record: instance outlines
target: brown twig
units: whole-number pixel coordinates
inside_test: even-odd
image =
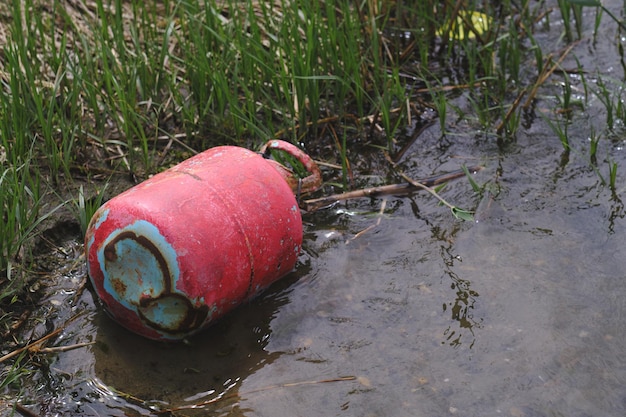
[[[25,417],[39,417],[39,415],[25,407],[19,404],[15,404],[15,410],[20,414]]]
[[[523,89],[512,104],[510,108],[507,112],[505,116],[496,128],[497,135],[501,134],[509,120],[521,102],[522,99],[526,93],[526,89]]]
[[[561,55],[557,61],[552,66],[548,68],[545,65],[542,71],[539,75],[536,82],[533,86],[523,106],[524,109],[527,109],[532,103],[535,97],[538,90],[559,66],[566,57],[571,51],[580,41],[572,42]],[[550,62],[552,58],[550,54],[546,60],[546,63]]]
[[[302,201],[303,209],[308,212],[312,212],[331,205],[337,202],[352,199],[370,197],[377,197],[385,195],[404,195],[413,193],[423,188],[408,182],[404,184],[395,184],[368,188],[312,199]],[[455,179],[465,176],[464,170],[457,170],[449,173],[422,179],[414,182],[421,184],[426,187],[430,187]],[[472,166],[467,168],[470,171],[479,171],[483,169],[483,166]]]
[[[406,152],[415,142],[422,134],[428,128],[435,124],[435,120],[428,121],[418,129],[415,129],[410,139],[398,153],[394,156],[392,160],[394,164],[399,162],[402,158]]]
[[[73,321],[83,313],[79,313],[69,319],[60,327],[56,329],[44,336],[32,342],[27,343],[26,345],[11,352],[1,357],[0,358],[0,363],[12,358],[27,350],[42,351],[41,345],[46,341],[56,336],[66,328],[68,324]]]
[[[3,340],[8,340],[9,336],[16,332],[26,321],[31,314],[31,310],[24,310],[11,326],[7,330],[0,334],[0,338]]]
[[[64,352],[79,348],[80,348],[92,345],[96,343],[94,340],[93,342],[89,342],[79,343],[71,345],[60,346],[47,348],[41,348],[36,351],[39,353],[53,353]]]

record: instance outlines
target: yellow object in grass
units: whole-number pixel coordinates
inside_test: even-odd
[[[476,39],[476,34],[481,35],[489,30],[492,20],[490,17],[483,13],[472,11],[459,11],[455,22],[450,25],[450,22],[446,22],[446,24],[436,31],[436,36],[442,36],[449,29],[449,38],[460,40],[467,38],[472,39]]]

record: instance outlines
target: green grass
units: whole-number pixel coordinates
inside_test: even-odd
[[[22,289],[30,281],[31,250],[41,222],[68,201],[83,229],[104,195],[86,195],[84,185],[100,181],[94,189],[103,189],[106,179],[119,173],[141,180],[194,153],[219,144],[234,144],[254,148],[274,137],[305,144],[310,149],[332,149],[323,155],[327,162],[341,167],[333,183],[348,189],[353,172],[349,158],[366,144],[394,152],[398,134],[430,108],[438,114],[442,136],[453,132],[459,121],[465,121],[475,132],[504,144],[515,139],[522,118],[558,65],[556,51],[545,50],[535,35],[549,23],[547,3],[528,0],[498,2],[442,0],[403,2],[368,0],[305,1],[165,0],[92,0],[74,1],[12,0],[0,5],[0,24],[7,35],[0,57],[0,202],[4,212],[0,229],[0,330],[6,330],[15,317]],[[596,0],[561,0],[557,2],[561,16],[574,17],[575,27],[565,25],[563,40],[580,38],[583,6],[606,11]],[[602,83],[595,93],[606,106],[609,125],[626,118],[621,99]],[[569,147],[566,119],[552,124],[563,147]],[[572,107],[569,79],[564,77],[566,89],[558,95],[563,109]],[[474,27],[470,20],[474,11],[490,17],[488,27]],[[617,164],[610,165],[609,182],[614,189]],[[454,103],[459,96],[465,97],[466,107]],[[590,155],[595,160],[597,140]]]

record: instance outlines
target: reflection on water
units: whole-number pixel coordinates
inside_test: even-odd
[[[624,204],[621,199],[618,195],[614,194],[611,198],[611,202],[610,206],[608,219],[609,221],[608,231],[610,234],[615,233],[615,223],[622,219],[626,216],[626,212],[624,206]]]
[[[454,347],[459,347],[462,343],[461,338],[466,334],[467,343],[469,348],[473,347],[475,340],[475,331],[481,327],[482,318],[474,318],[474,306],[477,301],[479,294],[471,288],[471,282],[458,276],[453,267],[455,262],[461,262],[460,256],[454,256],[449,253],[450,248],[441,247],[441,255],[444,262],[444,270],[446,275],[450,278],[451,282],[450,286],[456,296],[453,301],[443,304],[443,311],[445,312],[450,309],[452,320],[458,322],[458,329],[455,330],[452,325],[444,330],[445,341],[442,342]]]
[[[92,311],[89,318],[69,329],[69,337],[95,342],[90,347],[69,352],[60,356],[51,371],[51,378],[59,381],[58,399],[46,407],[49,413],[57,412],[66,415],[151,415],[155,411],[173,410],[189,415],[206,415],[207,410],[229,410],[230,415],[242,415],[237,406],[241,381],[262,367],[272,363],[281,353],[264,350],[271,333],[269,323],[276,309],[288,301],[288,285],[298,277],[294,274],[274,287],[272,293],[240,308],[238,314],[229,316],[207,331],[191,339],[185,344],[156,343],[133,334],[118,325],[91,302],[91,293],[85,292],[80,303]],[[306,265],[301,265],[301,271],[307,271]]]

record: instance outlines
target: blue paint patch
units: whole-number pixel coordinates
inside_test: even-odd
[[[122,305],[135,312],[141,304],[158,297],[173,290],[180,274],[176,252],[160,233],[157,227],[145,220],[138,220],[130,225],[111,233],[99,248],[97,254],[98,260],[101,266],[104,278],[104,289]]]
[[[180,331],[183,324],[190,314],[192,310],[188,300],[180,297],[169,295],[149,303],[145,306],[140,307],[140,312],[143,317],[157,329],[161,329],[169,333],[175,333]]]

